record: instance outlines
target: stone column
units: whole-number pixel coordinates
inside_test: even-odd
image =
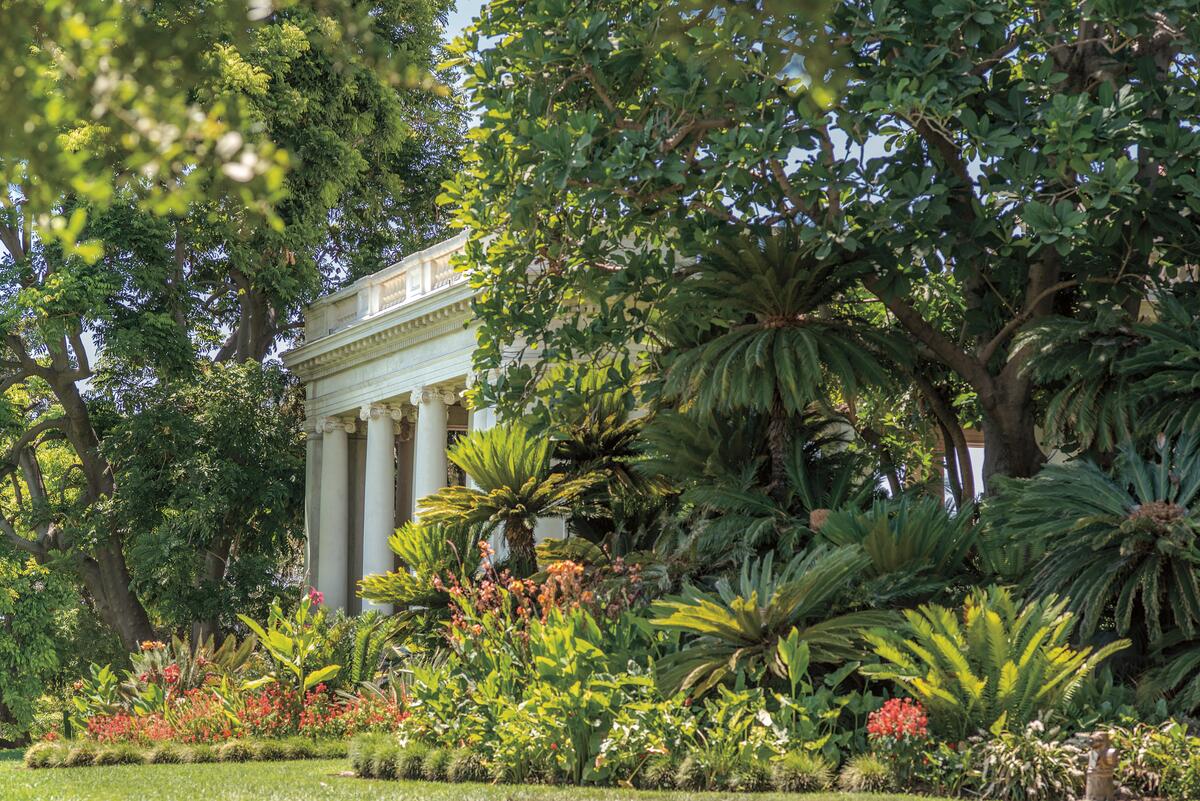
[[[348,601],[349,507],[348,434],[355,430],[355,422],[332,418],[326,418],[318,423],[317,431],[322,435],[322,457],[320,491],[318,561],[316,567],[316,587],[323,594],[326,607],[333,609],[345,609]]]
[[[367,435],[364,486],[362,576],[389,572],[395,562],[387,541],[395,529],[395,434],[394,422],[400,418],[399,410],[380,404],[371,404],[361,407],[359,418],[367,422]],[[392,612],[390,604],[378,604],[364,600],[363,610],[374,609],[388,613]]]
[[[454,402],[453,393],[433,387],[422,387],[412,391],[411,402],[417,409],[413,471],[414,518],[419,517],[420,500],[446,486],[447,466],[447,406]]]

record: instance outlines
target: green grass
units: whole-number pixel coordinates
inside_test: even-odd
[[[664,801],[741,798],[818,801],[910,801],[915,797],[892,795],[848,795],[842,794],[790,795],[766,794],[745,796],[722,793],[646,793],[617,789],[565,788],[438,784],[365,780],[338,775],[349,767],[345,760],[230,764],[124,766],[29,770],[12,761],[0,762],[0,798],[4,801],[527,801],[614,801],[618,799],[642,799]]]
[[[111,767],[56,767],[46,770],[25,770],[21,764],[0,760],[0,799],[7,801],[570,801],[615,801],[619,799],[645,799],[649,801],[683,801],[687,799],[731,799],[829,801],[911,801],[915,796],[822,794],[814,795],[734,795],[726,793],[641,793],[631,790],[576,788],[514,787],[479,784],[430,784],[419,782],[375,782],[339,775],[350,768],[345,759],[274,763],[214,764],[202,765],[122,765]]]

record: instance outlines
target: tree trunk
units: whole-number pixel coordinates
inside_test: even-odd
[[[536,555],[533,525],[524,521],[507,523],[504,530],[508,551],[507,567],[514,577],[525,578],[536,572]]]
[[[196,583],[200,586],[206,585],[213,586],[218,585],[223,581],[232,547],[233,539],[230,535],[222,535],[203,553],[203,566]],[[218,630],[217,616],[213,615],[204,619],[193,621],[191,633],[191,644],[194,649],[211,638],[215,641]]]
[[[983,482],[986,494],[992,494],[995,489],[990,480],[995,476],[1006,476],[1024,478],[1034,476],[1045,461],[1045,456],[1036,440],[1030,398],[996,398],[991,404],[981,397],[984,412],[982,429],[985,443],[983,467]]]
[[[777,394],[770,410],[767,436],[770,459],[770,479],[767,489],[768,493],[773,499],[781,504],[785,502],[788,483],[786,467],[787,447],[790,437],[789,425],[790,417],[784,408],[782,400]]]
[[[156,635],[145,609],[131,587],[130,575],[119,545],[107,543],[97,548],[93,558],[80,563],[77,572],[94,600],[98,614],[119,636],[124,647],[131,652],[136,651],[142,641],[155,639]]]

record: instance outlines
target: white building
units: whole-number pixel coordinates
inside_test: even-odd
[[[305,311],[305,343],[283,355],[284,363],[304,384],[307,440],[306,477],[306,522],[309,582],[325,595],[325,605],[355,613],[365,608],[355,591],[360,577],[393,569],[396,561],[386,542],[398,524],[412,518],[418,499],[462,478],[446,459],[446,447],[461,432],[494,424],[492,410],[467,410],[461,398],[470,376],[475,337],[470,309],[471,287],[451,266],[452,258],[464,247],[465,235],[457,235],[317,301]],[[562,532],[543,524],[541,535]]]

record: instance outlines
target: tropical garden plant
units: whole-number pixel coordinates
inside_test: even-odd
[[[1105,659],[1130,645],[1121,639],[1098,648],[1070,645],[1077,622],[1066,601],[1050,595],[1023,604],[1005,587],[972,590],[960,612],[931,603],[904,612],[906,630],[878,630],[865,636],[882,662],[861,667],[866,676],[893,681],[925,706],[932,731],[961,740],[980,731],[1021,731],[1030,721],[1056,712],[1082,682]]]

